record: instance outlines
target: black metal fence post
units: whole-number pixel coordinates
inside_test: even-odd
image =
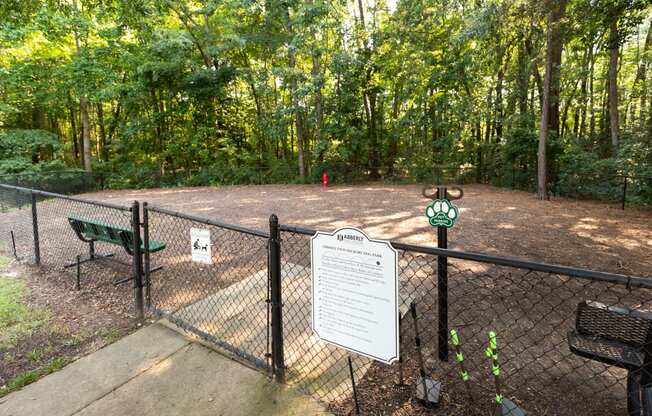
[[[624,210],[625,210],[626,205],[627,185],[628,181],[628,177],[625,175],[623,178],[623,188],[621,205],[621,209]]]
[[[438,301],[438,356],[441,361],[447,361],[449,353],[448,346],[448,257],[439,255],[437,261],[437,273],[438,279],[437,283]],[[447,228],[443,227],[437,227],[437,237],[438,248],[447,249]],[[439,187],[437,191],[437,198],[440,199],[446,198],[447,194],[447,188],[443,187]]]
[[[144,316],[143,299],[142,265],[141,245],[140,228],[140,205],[138,201],[134,201],[132,205],[132,221],[133,243],[133,260],[135,307],[136,318],[141,320]]]
[[[277,382],[285,383],[285,371],[283,337],[282,307],[281,268],[280,232],[277,215],[272,214],[270,217],[269,256],[269,260],[271,287],[271,317],[272,337],[272,364],[275,377]]]
[[[31,192],[31,203],[32,225],[33,229],[34,249],[34,256],[35,264],[40,266],[40,245],[39,232],[37,210],[37,205],[36,194],[33,192]]]
[[[16,259],[18,259],[16,244],[15,237],[13,230],[11,231],[10,232],[11,240],[12,242],[13,254]]]
[[[149,239],[149,218],[148,205],[147,201],[142,203],[143,211],[143,245],[145,249],[143,254],[144,268],[145,290],[145,300],[147,308],[151,308],[151,292],[150,269],[151,265],[150,262]]]

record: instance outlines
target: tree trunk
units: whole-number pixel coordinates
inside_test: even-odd
[[[567,0],[562,0],[553,4],[550,1],[547,5],[552,6],[548,16],[546,41],[547,43],[545,77],[543,88],[543,100],[538,151],[538,197],[542,200],[549,200],[548,186],[547,153],[547,141],[549,130],[558,129],[558,94],[559,90],[558,83],[559,64],[561,60],[561,52],[563,44],[561,37],[561,30],[559,27],[559,22],[564,13]],[[557,123],[551,123],[552,117],[557,117]],[[557,78],[557,86],[555,90],[555,78]]]
[[[610,53],[608,77],[608,101],[609,123],[611,143],[614,155],[617,153],[619,145],[619,124],[618,101],[618,89],[617,80],[619,49],[619,38],[617,20],[617,16],[614,16],[610,26],[610,38],[609,43]]]
[[[90,125],[88,107],[89,105],[88,100],[84,95],[80,99],[80,111],[82,123],[82,136],[83,158],[84,170],[88,172],[92,172],[91,159],[90,132]]]
[[[84,170],[88,172],[92,172],[91,161],[90,134],[90,124],[88,110],[88,99],[84,94],[80,98],[80,112],[82,127],[82,149]],[[76,49],[76,53],[80,54],[82,50],[79,33],[75,30],[74,33],[74,37]],[[78,14],[79,12],[77,0],[73,0],[73,7]]]
[[[80,153],[79,149],[77,132],[76,123],[76,117],[73,105],[71,102],[70,107],[70,117],[71,133],[71,137],[73,148],[73,157],[76,162],[80,161]]]
[[[100,152],[101,158],[103,162],[108,162],[108,153],[107,138],[105,130],[104,122],[104,118],[103,107],[102,103],[97,103],[97,111],[99,131],[99,138]]]
[[[293,47],[288,44],[288,65],[290,72],[290,89],[291,101],[293,109],[295,126],[297,139],[298,161],[299,176],[303,179],[306,175],[304,157],[304,142],[302,120],[301,113],[299,109],[299,104],[297,96],[297,82],[294,74],[294,70],[296,66],[296,53]],[[294,37],[294,34],[291,19],[289,6],[288,4],[285,10],[287,22],[288,35],[290,40]]]
[[[316,123],[317,137],[318,141],[321,141],[323,134],[323,121],[322,98],[322,91],[321,70],[319,60],[319,56],[317,52],[314,52],[312,56],[312,71],[313,81],[316,85],[315,96],[315,107]]]
[[[537,55],[533,49],[533,46],[530,37],[526,37],[525,42],[525,46],[528,56],[533,60],[532,67],[532,71],[537,89],[539,101],[539,104],[542,108],[543,104],[543,82],[540,75],[538,67],[538,60]]]
[[[635,86],[637,83],[640,87],[639,121],[641,130],[645,125],[645,111],[647,103],[647,86],[646,71],[650,61],[648,54],[652,45],[652,24],[649,25],[647,35],[642,54],[642,58],[640,61],[635,82]],[[652,107],[650,111],[652,114]]]
[[[398,138],[399,134],[398,123],[398,116],[400,105],[400,84],[395,84],[393,89],[392,112],[391,118],[392,122],[392,129],[390,139],[389,147],[385,164],[387,168],[387,176],[395,176],[394,166],[398,153]]]
[[[306,175],[305,171],[304,152],[304,143],[302,119],[296,92],[297,88],[297,83],[293,73],[291,75],[292,79],[290,84],[291,86],[292,104],[295,117],[295,125],[297,141],[299,177],[304,179]],[[288,52],[289,56],[289,66],[292,73],[296,65],[295,57],[295,53],[291,50]]]
[[[504,48],[499,45],[497,49],[497,57],[498,67],[496,88],[495,112],[495,116],[496,142],[498,143],[502,140],[504,112],[503,107],[503,91],[504,71],[503,62]]]
[[[529,58],[524,39],[519,45],[517,59],[518,72],[517,79],[517,87],[518,103],[519,115],[522,123],[526,118],[528,110],[528,97],[529,81],[530,75],[528,69],[528,62]]]
[[[581,86],[580,118],[578,130],[577,136],[581,137],[585,136],[586,131],[586,125],[588,110],[588,80],[592,75],[590,68],[593,61],[593,43],[591,42],[586,51],[587,57],[583,67],[583,73],[587,75],[582,76]]]
[[[323,121],[322,98],[322,86],[323,82],[321,78],[320,53],[318,46],[317,34],[313,26],[311,28],[310,32],[313,41],[311,58],[312,62],[311,75],[313,84],[315,88],[315,94],[314,101],[316,121],[316,138],[318,143],[321,143],[323,136]],[[314,0],[306,0],[309,5],[314,4]],[[320,162],[324,154],[320,154],[318,158]]]

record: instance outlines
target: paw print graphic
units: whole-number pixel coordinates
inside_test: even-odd
[[[435,199],[432,204],[427,207],[426,212],[430,224],[435,227],[444,227],[449,228],[453,226],[459,215],[458,208],[449,201],[445,199]]]

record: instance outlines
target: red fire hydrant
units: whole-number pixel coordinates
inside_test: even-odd
[[[327,171],[324,171],[322,177],[322,190],[325,191],[326,191],[328,184],[328,175]]]

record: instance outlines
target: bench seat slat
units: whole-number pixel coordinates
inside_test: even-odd
[[[643,365],[644,359],[644,355],[641,350],[619,342],[610,341],[597,336],[588,336],[579,334],[575,331],[571,331],[568,335],[568,341],[570,350],[577,355],[628,370],[637,370]]]

